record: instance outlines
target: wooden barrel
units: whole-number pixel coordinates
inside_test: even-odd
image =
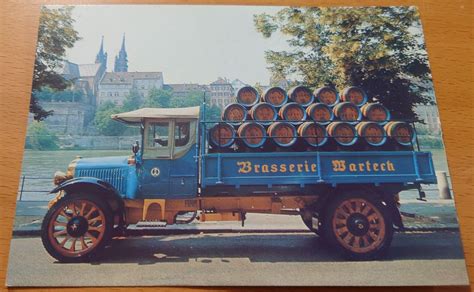
[[[298,127],[298,135],[304,139],[309,145],[316,147],[318,147],[322,146],[326,143],[328,139],[326,129],[325,127],[317,123],[313,122],[305,122]]]
[[[370,121],[380,123],[378,124],[383,125],[387,123],[390,119],[390,113],[388,109],[386,107],[379,103],[367,103],[361,107],[361,110],[363,117]]]
[[[334,114],[330,107],[323,103],[315,103],[310,105],[310,106],[306,108],[306,112],[309,120],[310,119],[311,119],[323,125],[329,124],[334,118]]]
[[[271,137],[275,144],[282,147],[289,147],[295,144],[297,140],[297,132],[295,127],[291,123],[285,122],[276,122],[271,124],[267,130],[267,134]]]
[[[238,103],[231,103],[225,107],[221,115],[221,119],[224,121],[229,123],[233,125],[239,125],[246,120],[247,116],[247,112],[246,108],[242,105]]]
[[[339,94],[336,89],[326,86],[325,87],[321,87],[316,89],[314,92],[315,99],[319,102],[327,105],[331,107],[336,105],[339,101]]]
[[[281,119],[289,122],[294,125],[298,125],[305,121],[307,115],[305,109],[300,105],[296,103],[293,102],[285,104],[283,107],[281,107],[279,111],[279,115]]]
[[[236,133],[234,128],[231,124],[227,123],[219,123],[215,125],[209,130],[209,142],[213,147],[222,148],[227,148],[231,146],[234,142]]]
[[[374,146],[381,146],[386,142],[387,138],[386,132],[382,126],[375,122],[368,121],[368,122],[364,121],[356,125],[356,128],[359,138],[365,140],[369,145]]]
[[[266,90],[263,96],[262,100],[274,106],[275,107],[280,107],[287,103],[288,99],[288,96],[285,90],[279,87],[271,87]]]
[[[362,106],[366,103],[368,98],[367,95],[363,89],[359,87],[351,86],[353,87],[348,87],[344,89],[342,97],[342,101],[349,102],[350,102],[358,106]]]
[[[351,146],[357,142],[357,131],[352,124],[345,122],[337,121],[329,124],[326,129],[329,136],[333,138],[337,143],[343,146]]]
[[[259,123],[255,122],[246,122],[238,127],[237,134],[241,142],[246,146],[250,148],[257,148],[261,146],[265,143],[266,139],[266,132],[264,126]]]
[[[288,95],[291,101],[295,102],[305,107],[309,106],[314,100],[314,96],[310,89],[307,87],[299,85],[292,88],[288,91]]]
[[[395,141],[399,144],[405,146],[409,146],[413,144],[414,142],[415,136],[413,128],[407,123],[398,121],[392,121],[387,123],[384,127],[388,137]]]
[[[343,102],[338,104],[333,108],[333,110],[334,116],[340,120],[354,124],[362,120],[362,114],[360,110],[355,104],[348,102]]]
[[[276,111],[275,107],[270,104],[265,102],[262,102],[255,105],[250,109],[249,114],[254,121],[258,121],[260,123],[264,125],[268,125],[275,121],[277,119],[278,115],[277,111]]]
[[[237,94],[236,99],[238,103],[246,107],[251,107],[257,103],[259,102],[259,94],[257,90],[254,87],[250,86],[245,86],[240,88],[237,92]]]

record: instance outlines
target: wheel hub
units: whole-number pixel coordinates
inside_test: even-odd
[[[347,220],[347,227],[349,231],[353,234],[357,236],[361,236],[367,233],[369,228],[369,222],[365,216],[359,213],[354,213],[349,216]]]
[[[80,216],[76,216],[71,219],[67,224],[67,232],[70,236],[75,237],[79,237],[83,235],[87,232],[88,228],[88,222],[84,217]]]

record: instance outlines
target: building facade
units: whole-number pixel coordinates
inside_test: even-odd
[[[163,89],[163,76],[162,72],[107,72],[99,83],[98,96],[97,94],[98,106],[109,101],[117,105],[122,105],[125,99],[129,94],[131,90],[137,90],[142,96],[146,96],[150,90],[154,88],[159,89]]]
[[[209,86],[209,90],[210,96],[208,100],[210,106],[218,106],[221,110],[231,103],[235,101],[234,89],[230,81],[226,79],[222,78],[218,78],[216,81],[212,82]]]

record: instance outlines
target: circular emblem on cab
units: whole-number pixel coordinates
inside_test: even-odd
[[[153,167],[155,168],[152,168],[150,172],[153,177],[158,177],[160,174],[160,169],[157,167]]]

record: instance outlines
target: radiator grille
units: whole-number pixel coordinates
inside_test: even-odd
[[[102,169],[95,168],[91,169],[77,169],[74,177],[92,177],[97,178],[106,182],[110,184],[121,194],[126,193],[127,173],[127,169],[121,168],[108,168]]]

